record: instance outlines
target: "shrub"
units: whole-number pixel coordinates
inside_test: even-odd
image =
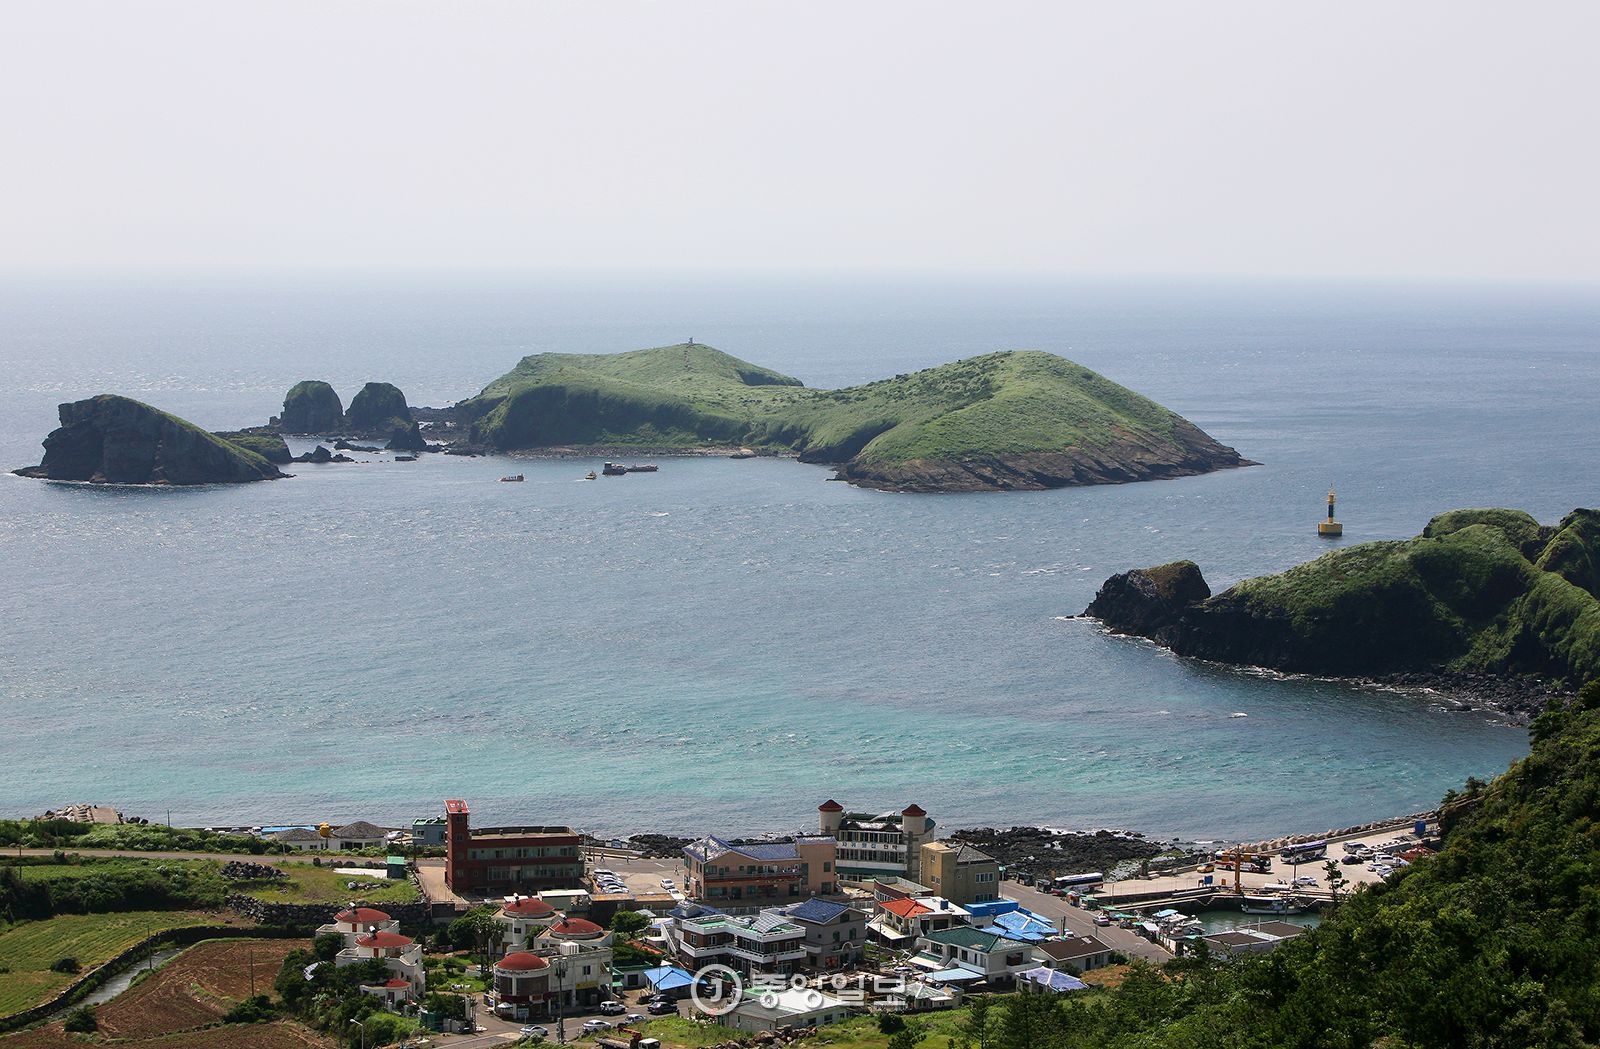
[[[66,1031],[76,1033],[89,1033],[98,1030],[98,1023],[93,1008],[84,1006],[73,1011],[68,1017],[64,1025]]]
[[[52,963],[49,968],[55,972],[67,974],[78,974],[81,970],[81,966],[77,959],[69,956],[57,960]]]
[[[272,1019],[278,1012],[267,995],[257,995],[237,1004],[224,1015],[223,1022],[227,1024],[246,1023],[254,1023]]]

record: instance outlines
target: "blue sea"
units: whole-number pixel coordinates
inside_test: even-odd
[[[347,401],[365,380],[394,381],[414,404],[445,404],[472,394],[530,352],[612,352],[693,339],[824,387],[858,383],[989,351],[1032,347],[1065,355],[1165,404],[1262,466],[1179,480],[1034,493],[930,496],[859,491],[797,461],[664,458],[658,474],[582,481],[593,461],[443,458],[294,468],[292,481],[180,491],[96,488],[0,477],[0,814],[14,817],[81,800],[173,822],[222,824],[364,819],[396,825],[465,797],[479,822],[565,822],[596,833],[785,831],[812,825],[821,800],[882,811],[920,802],[943,827],[1026,824],[1131,828],[1162,837],[1243,838],[1321,830],[1428,807],[1468,776],[1490,777],[1526,751],[1526,732],[1485,715],[1444,712],[1425,698],[1196,664],[1074,618],[1110,573],[1185,557],[1199,561],[1214,590],[1318,556],[1326,490],[1337,487],[1346,543],[1412,536],[1436,513],[1461,506],[1520,506],[1546,521],[1597,500],[1600,293],[1595,288],[1086,281],[905,276],[323,275],[7,278],[0,285],[0,465],[35,464],[60,401],[124,392],[215,429],[265,422],[297,379],[328,379]]]

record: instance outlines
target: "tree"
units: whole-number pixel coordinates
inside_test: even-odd
[[[955,1035],[951,1040],[953,1045],[961,1049],[993,1049],[992,1031],[993,1027],[992,1004],[991,998],[986,995],[975,995],[970,1000],[968,1014],[959,1024]]]
[[[889,1036],[887,1043],[887,1049],[915,1049],[921,1041],[926,1031],[926,1025],[918,1022],[902,1022],[901,1028]]]
[[[495,909],[488,907],[481,907],[472,910],[450,923],[447,929],[452,945],[458,950],[476,950],[486,972],[491,959],[489,955],[491,946],[499,941],[500,926],[495,917]]]
[[[651,921],[648,917],[638,911],[628,910],[620,910],[613,917],[610,923],[610,929],[623,938],[633,937],[650,927]]]
[[[1342,872],[1342,868],[1336,860],[1330,859],[1324,864],[1324,870],[1330,894],[1330,909],[1336,909],[1339,904],[1342,891],[1348,883]]]

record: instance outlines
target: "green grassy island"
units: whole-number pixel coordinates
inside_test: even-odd
[[[1409,540],[1366,543],[1341,549],[1280,574],[1247,580],[1214,597],[1192,561],[1120,574],[1107,581],[1084,614],[1099,619],[1114,631],[1148,637],[1184,656],[1319,675],[1362,676],[1417,671],[1538,679],[1571,689],[1600,675],[1600,510],[1576,509],[1551,528],[1514,509],[1457,510],[1433,518],[1420,536]]]
[[[1048,488],[1175,477],[1252,464],[1171,411],[1087,369],[1049,353],[1024,351],[989,354],[847,389],[819,390],[704,345],[690,343],[609,355],[541,354],[529,357],[456,409],[473,442],[499,450],[617,445],[686,450],[737,445],[798,455],[802,461],[838,465],[840,478],[865,487],[909,491],[973,491]]]

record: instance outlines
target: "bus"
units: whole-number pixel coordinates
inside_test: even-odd
[[[1233,870],[1241,864],[1245,869],[1260,873],[1268,873],[1271,869],[1271,859],[1268,855],[1246,852],[1235,848],[1217,853],[1214,864],[1218,870]]]
[[[1100,872],[1092,872],[1088,873],[1059,876],[1053,880],[1053,887],[1060,891],[1097,887],[1103,883],[1104,875]]]
[[[1288,846],[1282,851],[1281,858],[1284,863],[1297,864],[1325,858],[1327,851],[1327,842],[1322,839]]]

